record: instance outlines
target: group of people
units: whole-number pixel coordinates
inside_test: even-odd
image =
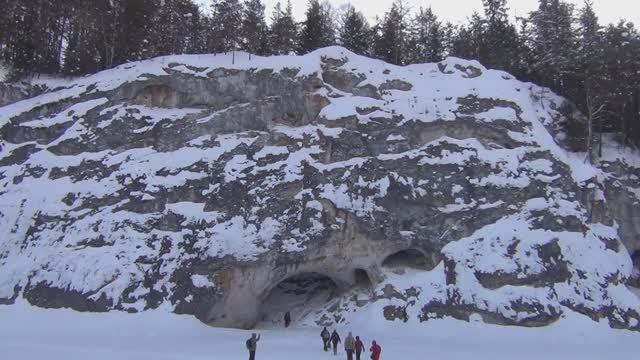
[[[361,360],[361,355],[364,351],[364,345],[359,336],[354,337],[350,331],[344,342],[344,348],[347,356],[347,360],[353,360],[353,355],[356,354],[356,360]],[[335,329],[331,334],[325,326],[320,334],[323,343],[324,351],[329,351],[331,345],[333,345],[333,352],[336,356],[338,351],[338,346],[341,342],[340,336]],[[260,335],[253,332],[252,337],[246,340],[246,347],[249,352],[249,360],[255,360],[255,355],[257,348],[257,343],[260,339]],[[374,340],[369,350],[371,354],[370,356],[371,360],[379,360],[382,349],[378,343]]]
[[[347,355],[347,360],[353,360],[354,352],[356,356],[356,360],[360,360],[362,352],[364,351],[364,345],[359,336],[354,337],[350,331],[344,342],[344,348]],[[337,355],[338,350],[338,346],[341,342],[340,336],[335,329],[331,334],[325,326],[320,334],[320,336],[323,342],[324,351],[329,351],[330,346],[332,345],[334,355]],[[380,360],[381,349],[380,345],[374,340],[369,351],[370,351],[372,360]]]

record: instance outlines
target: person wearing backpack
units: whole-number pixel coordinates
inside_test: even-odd
[[[333,345],[333,349],[334,355],[337,355],[337,347],[340,342],[341,344],[341,340],[337,332],[337,330],[334,330],[331,335],[331,339],[330,337],[331,342]]]
[[[356,336],[355,344],[355,348],[356,360],[360,360],[361,353],[365,350],[363,342],[360,340],[359,336]]]
[[[348,335],[345,340],[344,345],[345,351],[347,355],[347,360],[353,360],[353,354],[355,347],[355,342],[354,337],[353,337],[351,332],[349,332]]]
[[[326,327],[324,327],[320,334],[321,338],[323,342],[324,350],[325,352],[328,351],[329,345],[329,341],[331,336],[329,332]]]
[[[255,334],[257,333],[252,333],[252,334],[251,338],[247,339],[246,342],[246,347],[249,352],[249,360],[255,360],[255,355],[257,348],[257,343],[260,339],[260,335]]]
[[[371,355],[371,359],[374,360],[378,360],[380,359],[381,349],[380,345],[377,344],[375,340],[373,342],[372,340],[372,345],[370,349]]]

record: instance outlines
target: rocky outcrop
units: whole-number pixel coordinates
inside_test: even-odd
[[[640,250],[640,212],[638,212],[640,205],[640,168],[630,166],[621,161],[611,162],[604,161],[603,166],[608,175],[605,185],[604,196],[608,205],[607,207],[620,227],[619,231],[621,239],[630,254]]]
[[[30,89],[24,84],[12,84],[8,83],[0,82],[0,106],[4,106],[24,99],[30,96]]]
[[[392,322],[448,316],[464,319],[479,313],[486,322],[539,327],[560,319],[565,311],[575,311],[622,328],[638,329],[638,299],[624,287],[634,273],[627,242],[633,227],[614,227],[638,207],[633,203],[620,210],[610,207],[615,189],[600,184],[601,171],[559,146],[545,127],[562,113],[542,103],[563,101],[504,73],[485,69],[479,63],[450,58],[443,62],[403,68],[360,57],[340,48],[326,48],[303,57],[237,58],[233,64],[227,56],[177,56],[141,62],[87,77],[36,97],[3,107],[0,116],[0,235],[5,240],[0,246],[0,300],[10,304],[19,296],[40,307],[70,307],[80,311],[141,311],[167,304],[177,313],[192,314],[211,325],[250,328],[260,321],[270,294],[283,280],[317,273],[333,281],[341,295],[313,317],[314,323],[333,324],[347,321],[361,309],[373,307]],[[597,188],[605,194],[593,212]],[[363,283],[371,285],[365,292],[353,293]],[[411,270],[393,268],[400,260]]]

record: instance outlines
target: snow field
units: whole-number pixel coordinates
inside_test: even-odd
[[[318,328],[296,327],[286,330],[258,330],[248,331],[210,328],[190,316],[180,316],[161,310],[130,314],[120,312],[102,313],[80,313],[67,310],[43,310],[21,302],[12,307],[0,306],[0,353],[4,359],[40,360],[45,359],[82,360],[143,359],[166,360],[190,360],[209,359],[231,360],[248,358],[244,343],[253,331],[261,333],[256,360],[315,360],[347,357],[342,350],[337,357],[322,351]],[[382,360],[433,359],[466,360],[473,359],[508,360],[569,359],[593,360],[633,358],[640,340],[640,334],[627,331],[610,329],[607,324],[597,323],[578,315],[573,315],[547,328],[520,328],[489,325],[477,322],[468,323],[449,319],[431,321],[427,324],[400,324],[363,317],[353,327],[337,329],[344,340],[348,331],[360,336],[368,347],[374,339],[382,345]],[[367,350],[363,359],[370,358]]]

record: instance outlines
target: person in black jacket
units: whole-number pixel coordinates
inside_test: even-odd
[[[334,330],[331,335],[331,337],[330,339],[333,346],[333,349],[334,355],[337,355],[337,347],[340,342],[341,344],[341,340],[337,332],[337,330]]]
[[[326,327],[324,327],[320,334],[321,338],[323,342],[324,350],[325,352],[328,351],[330,340],[331,335],[330,334]]]
[[[289,311],[287,311],[284,316],[285,329],[286,328],[288,328],[291,322],[291,316]]]

